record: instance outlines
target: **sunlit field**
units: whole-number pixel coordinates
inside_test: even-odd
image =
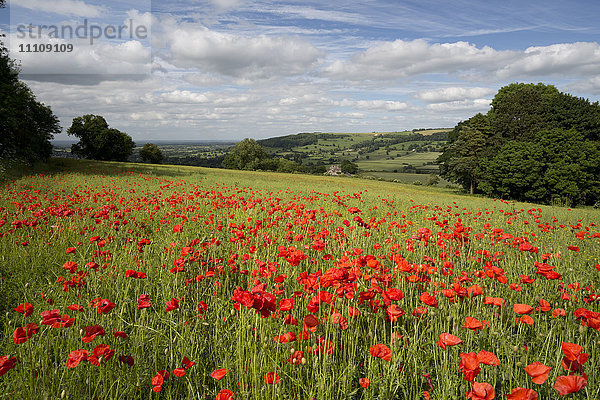
[[[23,177],[0,186],[0,302],[1,312],[0,383],[3,395],[29,399],[115,399],[119,398],[204,399],[521,399],[600,399],[600,228],[600,210],[550,207],[459,195],[448,190],[348,178],[77,161],[58,162],[44,174]]]

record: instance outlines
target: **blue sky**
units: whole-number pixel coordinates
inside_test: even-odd
[[[9,9],[0,11],[0,27],[7,33],[12,57],[21,61],[22,76],[41,102],[50,105],[66,130],[74,117],[90,113],[104,116],[112,127],[125,131],[136,140],[181,139],[200,140],[262,138],[309,131],[348,132],[392,131],[426,127],[450,127],[478,112],[486,112],[496,91],[511,82],[541,82],[554,85],[560,90],[596,101],[600,98],[600,2],[592,1],[407,1],[260,1],[226,0],[107,1],[87,0],[12,0]],[[148,37],[97,38],[91,46],[88,39],[46,37],[24,38],[16,36],[19,25],[80,26],[84,21],[101,28],[131,23],[148,29]],[[19,52],[19,46],[30,44],[73,44],[75,50],[69,54]],[[69,138],[63,132],[57,139]]]

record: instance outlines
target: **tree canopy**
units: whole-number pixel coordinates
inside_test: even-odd
[[[36,98],[27,85],[20,81],[18,75],[18,69],[15,63],[9,56],[8,51],[0,40],[0,158],[7,159],[21,159],[31,163],[36,160],[44,160],[51,156],[53,147],[50,141],[54,135],[60,132],[61,128],[58,120],[49,107],[37,101]],[[1,1],[0,6],[4,6]]]
[[[79,142],[71,146],[71,152],[79,157],[97,160],[114,161],[126,161],[132,154],[135,144],[130,136],[125,133],[113,128],[109,128],[105,119],[101,116],[90,114],[74,118],[71,126],[67,131],[68,134],[79,138]]]
[[[142,148],[139,153],[141,158],[143,162],[149,162],[147,163],[157,164],[161,163],[163,159],[163,155],[160,149],[155,144],[151,143],[146,143]]]
[[[263,147],[258,144],[255,140],[246,138],[234,146],[224,160],[223,165],[228,168],[243,170],[255,170],[260,169],[260,164],[271,158]]]
[[[571,204],[594,204],[600,197],[600,127],[600,104],[560,92],[552,85],[516,83],[501,88],[493,99],[490,110],[486,115],[478,114],[468,120],[460,122],[449,135],[449,141],[439,159],[442,177],[462,185],[472,193],[483,193],[493,196],[536,202],[549,202],[557,200]]]

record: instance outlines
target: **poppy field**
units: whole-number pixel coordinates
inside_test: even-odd
[[[59,170],[6,182],[0,188],[0,386],[3,394],[30,399],[107,399],[111,398],[174,399],[523,399],[600,399],[600,210],[550,207],[465,196],[446,191],[355,179],[179,167],[143,167],[131,164],[73,161]]]

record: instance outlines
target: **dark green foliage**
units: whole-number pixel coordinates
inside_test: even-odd
[[[298,134],[272,138],[261,140],[258,143],[263,146],[267,147],[278,148],[286,150],[296,146],[300,146],[313,145],[318,143],[318,136],[314,134],[310,133],[300,133]]]
[[[130,136],[125,133],[113,128],[109,128],[105,119],[101,116],[88,114],[81,117],[74,118],[71,126],[67,131],[68,134],[79,138],[79,142],[73,145],[71,148],[72,153],[82,158],[109,161],[126,161],[132,154],[135,144]]]
[[[501,88],[492,102],[492,109],[485,115],[479,114],[466,121],[461,122],[449,133],[449,141],[438,160],[441,164],[440,170],[443,177],[459,184],[472,192],[481,192],[492,196],[537,202],[548,202],[559,200],[563,203],[578,204],[595,204],[600,194],[600,105],[560,92],[552,85],[515,83]]]
[[[223,164],[227,168],[243,170],[255,170],[260,169],[261,164],[270,158],[265,149],[254,140],[246,138],[235,145],[224,159]]]
[[[359,168],[357,164],[347,160],[345,160],[341,163],[340,167],[342,172],[345,173],[350,174],[354,174],[358,173],[359,169]]]
[[[163,159],[163,155],[160,149],[155,144],[151,143],[146,143],[142,148],[139,153],[142,160],[144,162],[155,164],[161,163]]]
[[[52,146],[50,142],[54,134],[60,133],[61,129],[58,120],[49,107],[37,101],[30,89],[18,79],[18,70],[9,56],[6,49],[0,41],[0,158],[13,159],[20,159],[30,163],[37,160],[46,160],[52,153]]]

